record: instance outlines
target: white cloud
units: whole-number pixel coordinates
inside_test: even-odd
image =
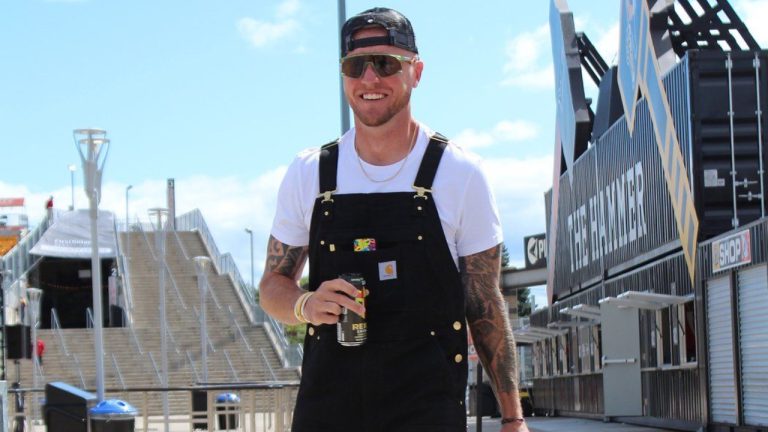
[[[177,217],[198,207],[202,213],[221,253],[231,252],[244,278],[250,280],[250,250],[249,237],[244,230],[248,226],[254,233],[255,272],[258,278],[265,260],[266,246],[276,206],[277,189],[286,169],[284,166],[265,173],[254,179],[242,179],[233,177],[217,178],[202,176],[175,180]],[[54,209],[66,210],[71,202],[71,189],[66,187],[50,191],[31,191],[25,186],[13,185],[0,182],[0,197],[24,197],[26,201],[26,211],[33,226],[41,221],[45,213],[45,202],[50,195],[54,196]],[[166,180],[154,179],[135,184],[129,192],[129,208],[132,221],[138,218],[142,222],[149,222],[148,209],[156,207],[166,207]],[[125,190],[127,185],[113,182],[106,182],[102,188],[102,198],[99,208],[114,212],[118,220],[125,220]],[[81,178],[76,178],[75,199],[77,208],[87,208],[89,203],[83,191]]]
[[[618,21],[616,21],[606,30],[602,32],[598,30],[596,35],[597,39],[594,43],[598,51],[609,66],[616,63],[618,55],[620,32],[620,25]]]
[[[551,188],[553,163],[551,155],[520,159],[512,158],[486,159],[483,164],[498,204],[505,238],[512,262],[523,261],[523,237],[545,231],[545,218],[544,193]]]
[[[299,0],[286,0],[278,5],[276,14],[277,18],[281,19],[285,19],[293,16],[300,8],[300,4]]]
[[[504,76],[501,85],[529,88],[553,88],[554,78],[553,69],[551,63],[551,49],[549,25],[545,24],[534,31],[520,34],[507,42],[505,55],[507,60],[503,68]]]
[[[530,140],[538,137],[538,129],[535,124],[524,120],[509,121],[505,120],[500,122],[490,131],[477,131],[471,128],[463,130],[456,135],[453,141],[465,148],[470,149],[485,148],[501,142],[513,142]]]
[[[239,20],[237,24],[238,29],[242,37],[256,47],[262,47],[272,42],[285,37],[298,28],[298,22],[291,19],[274,23],[261,21],[246,17]]]
[[[271,43],[289,36],[300,28],[299,22],[293,18],[300,9],[300,0],[285,0],[277,6],[276,17],[275,21],[267,21],[259,20],[249,17],[240,18],[237,23],[237,28],[241,36],[257,48],[263,47]]]

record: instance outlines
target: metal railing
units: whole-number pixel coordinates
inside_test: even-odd
[[[115,231],[117,238],[117,264],[118,272],[122,277],[122,289],[125,305],[125,314],[128,327],[133,327],[133,299],[130,272],[126,256],[123,252],[123,242],[119,231],[117,222],[115,222]],[[127,241],[131,241],[128,238],[129,233],[126,229],[125,234]]]
[[[283,325],[267,314],[264,314],[264,327],[265,331],[275,347],[283,363],[283,367],[297,367],[302,364],[303,352],[303,348],[301,345],[288,341]]]
[[[95,328],[94,327],[94,321],[92,311],[90,307],[86,308],[86,328],[91,329]]]
[[[234,328],[233,332],[235,332],[235,337],[238,333],[242,341],[249,352],[253,351],[241,327],[237,321],[232,310],[231,305],[228,305],[228,310],[231,321]]]
[[[178,343],[177,343],[170,326],[166,326],[166,332],[170,339],[170,341],[174,348],[174,350],[177,354],[181,354],[180,348]]]
[[[191,355],[190,351],[186,351],[186,356],[187,362],[189,366],[192,371],[195,378],[195,382],[199,383],[200,381],[200,377],[198,373]]]
[[[127,387],[125,382],[121,371],[117,362],[117,360],[114,353],[111,354],[112,363],[121,386],[124,391]]]
[[[68,357],[70,356],[64,336],[61,327],[57,312],[55,308],[51,308],[51,327],[58,340],[64,354]]]
[[[135,330],[133,326],[129,326],[129,330],[131,334],[131,336],[138,354],[143,354],[144,352],[142,348]]]
[[[230,254],[221,254],[209,229],[199,209],[195,209],[187,213],[176,218],[176,224],[177,230],[190,231],[198,231],[205,246],[208,251],[217,274],[226,274],[230,276],[237,290],[245,304],[250,308],[258,306],[254,290],[249,290],[245,289],[246,285],[243,280],[235,263]],[[253,318],[249,312],[249,319],[254,322]]]
[[[156,375],[158,382],[158,383],[162,384],[162,377],[159,369],[152,353],[153,352],[148,352],[148,356],[150,360]]]
[[[263,362],[270,374],[273,380],[277,380],[276,376],[271,366],[270,365],[263,348],[260,348],[260,352],[261,356]]]
[[[218,249],[211,233],[199,209],[198,208],[176,218],[176,226],[178,230],[199,232],[202,240],[209,253],[218,274],[228,274],[234,284],[243,304],[247,305],[246,312],[251,323],[258,324],[263,324],[267,333],[279,354],[285,367],[297,367],[301,365],[303,354],[302,347],[298,344],[290,343],[285,335],[284,327],[263,311],[258,303],[254,288],[248,289],[235,263],[230,254],[221,254]]]
[[[12,248],[4,255],[0,259],[0,270],[11,270],[11,280],[16,281],[31,268],[34,266],[37,261],[33,259],[29,252],[32,248],[40,239],[45,232],[52,224],[56,218],[59,211],[55,210],[47,214],[40,223],[40,224],[28,233]]]
[[[182,254],[184,256],[185,260],[189,260],[190,258],[186,250],[186,248],[181,240],[177,230],[171,230],[174,236]]]
[[[231,372],[234,382],[240,382],[238,375],[229,355],[229,354],[225,348],[224,350],[222,350],[226,360]]]
[[[293,412],[299,383],[292,381],[271,382],[216,384],[161,388],[149,387],[105,388],[107,398],[121,398],[137,409],[134,430],[140,432],[162,430],[164,420],[160,406],[157,402],[165,392],[169,398],[180,401],[176,406],[183,406],[188,408],[173,410],[168,421],[172,430],[192,430],[201,428],[210,431],[219,430],[219,420],[226,422],[232,416],[237,419],[237,427],[231,424],[229,429],[244,432],[290,432]],[[33,407],[43,398],[43,389],[8,389],[9,401],[18,396],[29,409],[18,413],[14,403],[9,403],[8,419],[17,419],[24,424],[26,430],[33,430],[33,424],[41,420],[41,410]],[[232,393],[239,397],[239,402],[229,403],[216,402],[217,394]],[[205,395],[205,407],[194,408],[193,398],[196,393]],[[56,406],[45,406],[49,410],[56,411]],[[81,423],[88,424],[88,418],[81,418]],[[96,390],[83,387],[85,391],[92,392]]]
[[[79,360],[79,359],[76,354],[73,353],[72,358],[73,356],[73,362],[75,365],[82,388],[85,388],[86,385],[85,380]]]
[[[148,248],[153,258],[158,265],[158,272],[164,271],[170,280],[177,298],[183,310],[188,309],[184,301],[172,272],[168,267],[164,257],[158,257],[154,247],[149,240],[146,230],[144,228],[144,224],[136,224],[141,233],[142,233]]]

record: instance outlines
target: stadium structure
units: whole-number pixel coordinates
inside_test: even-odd
[[[532,394],[537,414],[591,417],[682,430],[755,431],[768,429],[768,245],[766,241],[765,186],[768,92],[767,52],[760,48],[730,4],[724,0],[621,0],[619,64],[609,67],[585,34],[577,31],[565,0],[551,0],[550,23],[557,94],[553,188],[546,193],[548,261],[547,290],[550,305],[531,314],[529,325],[515,331],[518,342],[531,346],[533,367]],[[599,88],[597,103],[585,98],[583,78],[592,79]]]

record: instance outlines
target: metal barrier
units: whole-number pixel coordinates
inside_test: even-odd
[[[275,374],[264,352],[264,348],[260,348],[260,352],[262,361],[265,366],[269,372],[273,380],[277,379]]]
[[[57,312],[55,308],[51,308],[51,327],[57,338],[62,351],[67,359],[71,357],[73,359],[72,364],[80,380],[82,386],[85,386],[84,376],[77,357],[74,353],[70,353],[67,346],[65,337],[61,327]]]
[[[86,387],[85,380],[79,360],[76,354],[73,354],[72,356],[80,381],[81,387]]]
[[[252,352],[253,350],[248,341],[241,327],[237,321],[234,315],[231,305],[228,305],[228,311],[232,324],[234,327],[233,333],[235,334],[235,338],[239,334],[243,343],[249,352]]]
[[[189,350],[185,351],[186,355],[187,362],[190,368],[193,372],[195,378],[195,382],[200,382],[200,377],[196,368],[190,352]]]
[[[115,221],[115,229],[117,240],[117,261],[118,274],[122,275],[122,290],[124,295],[125,309],[125,315],[128,327],[133,327],[133,301],[130,271],[127,261],[126,253],[123,252],[123,241],[118,230],[118,225]],[[128,230],[125,231],[126,240],[129,241],[128,237]]]
[[[117,360],[114,353],[112,353],[111,356],[112,363],[121,386],[124,391],[127,387],[125,382],[121,371],[117,362]]]
[[[168,268],[164,257],[158,257],[154,247],[149,240],[146,230],[144,228],[143,224],[135,224],[142,233],[148,248],[150,251],[153,258],[158,265],[158,272],[164,271],[167,276],[170,280],[177,298],[183,310],[188,309],[184,301],[172,272]]]
[[[57,312],[55,308],[51,308],[51,327],[56,335],[62,350],[66,357],[70,356],[61,327]]]
[[[224,355],[229,367],[232,374],[233,380],[236,382],[240,382],[237,372],[226,349],[224,349],[223,352]]]
[[[266,331],[277,351],[285,367],[297,367],[301,365],[303,356],[303,348],[298,344],[292,344],[286,338],[283,325],[275,320],[263,311],[257,301],[254,287],[247,289],[236,265],[230,254],[221,254],[218,249],[211,233],[199,209],[195,209],[176,218],[176,229],[183,231],[197,231],[209,253],[218,274],[228,274],[236,288],[241,299],[247,306],[246,310],[249,318],[253,324],[263,324]]]
[[[51,226],[59,211],[54,210],[53,212],[46,215],[37,227],[24,236],[13,248],[0,258],[0,269],[6,269],[11,271],[11,280],[17,280],[31,268],[35,265],[29,252],[32,248],[40,239],[46,230]]]
[[[185,387],[105,389],[107,399],[117,398],[124,400],[136,408],[139,413],[135,420],[135,432],[160,431],[165,421],[159,402],[164,392],[174,402],[168,421],[174,431],[193,431],[195,425],[204,424],[209,431],[221,430],[219,422],[226,416],[234,416],[238,425],[228,429],[244,432],[289,432],[298,388],[298,382],[293,381],[202,385]],[[16,409],[17,404],[9,402],[8,421],[9,431],[16,420],[25,425],[25,430],[33,430],[32,425],[42,419],[42,410],[33,406],[41,400],[44,394],[44,389],[8,389],[8,401],[20,398],[22,405],[30,408],[22,411]],[[233,393],[240,398],[240,403],[216,403],[216,396],[224,393]],[[206,404],[204,409],[194,410],[193,393],[201,393],[205,395]],[[84,389],[89,392],[95,389]]]

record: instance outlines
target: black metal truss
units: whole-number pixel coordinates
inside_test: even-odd
[[[727,0],[675,0],[688,17],[690,22],[686,24],[683,18],[674,7],[670,7],[665,11],[668,15],[667,23],[674,51],[678,57],[682,57],[690,49],[729,51],[759,50],[760,47],[743,22]],[[745,43],[746,48],[739,43],[739,38]]]
[[[595,84],[599,87],[602,78],[608,69],[608,65],[584,32],[577,32],[576,37],[582,68],[587,72]]]

